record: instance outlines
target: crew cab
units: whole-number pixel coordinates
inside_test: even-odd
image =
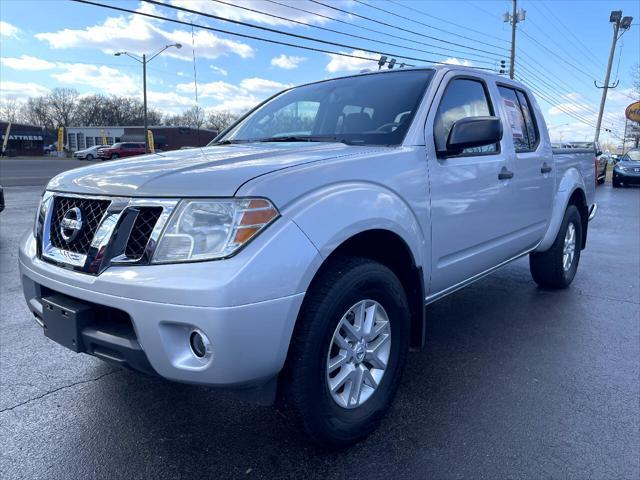
[[[103,160],[108,159],[114,159],[135,156],[145,154],[145,146],[144,142],[119,142],[107,147],[99,148],[97,152],[98,158]]]
[[[317,443],[342,447],[363,438],[375,428],[392,401],[410,348],[427,347],[425,306],[477,280],[517,258],[528,256],[533,281],[545,289],[567,288],[574,279],[587,238],[588,222],[596,213],[593,149],[552,149],[543,116],[529,88],[506,78],[455,65],[368,73],[322,81],[289,89],[260,104],[207,146],[74,169],[52,178],[42,197],[34,226],[21,240],[19,258],[24,294],[28,305],[47,337],[70,349],[171,380],[225,388],[260,403],[279,402]]]

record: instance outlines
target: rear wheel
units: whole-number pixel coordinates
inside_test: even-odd
[[[366,259],[349,257],[342,259],[324,272],[307,294],[296,329],[284,376],[284,402],[314,441],[324,446],[339,447],[351,444],[365,437],[375,429],[389,406],[397,389],[408,351],[409,331],[409,307],[402,285],[393,272],[379,263]]]
[[[575,205],[569,205],[565,213],[561,227],[553,244],[548,251],[530,254],[530,271],[535,282],[542,287],[556,289],[565,288],[569,286],[575,276],[579,262],[582,243],[582,225],[580,213]]]

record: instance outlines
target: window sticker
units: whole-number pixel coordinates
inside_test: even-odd
[[[503,102],[505,106],[507,113],[512,132],[514,138],[521,139],[524,137],[523,134],[522,124],[521,113],[518,106],[512,101],[503,97]]]

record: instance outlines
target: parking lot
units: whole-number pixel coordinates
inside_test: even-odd
[[[17,247],[20,236],[31,227],[36,206],[45,181],[57,171],[85,164],[77,161],[52,160],[40,165],[0,163],[0,182],[5,186],[6,210],[0,214],[0,427],[2,434],[0,468],[3,478],[48,479],[85,478],[482,478],[640,478],[640,188],[612,189],[610,182],[597,189],[598,214],[591,225],[576,280],[567,291],[541,291],[531,279],[525,258],[428,307],[429,328],[426,350],[411,355],[396,401],[380,429],[365,441],[341,453],[319,450],[293,429],[287,416],[273,409],[245,404],[226,394],[208,388],[176,384],[111,367],[94,358],[73,353],[45,338],[23,301],[17,267]],[[28,181],[20,181],[20,167],[39,172]]]

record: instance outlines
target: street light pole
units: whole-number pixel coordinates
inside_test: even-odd
[[[599,110],[594,139],[594,144],[598,144],[607,94],[609,88],[614,88],[617,86],[618,82],[613,85],[609,85],[610,77],[617,41],[630,27],[633,19],[632,17],[622,17],[622,11],[618,10],[616,11],[612,11],[610,15],[610,23],[613,23],[613,36],[604,83],[603,87],[598,87],[603,89]],[[623,32],[619,37],[618,35],[621,28]],[[597,86],[597,84],[594,80],[594,84]]]
[[[526,11],[522,9],[518,10],[517,7],[517,0],[512,0],[512,11],[510,14],[508,11],[503,14],[503,21],[506,23],[510,23],[512,28],[511,33],[510,63],[509,68],[509,78],[513,79],[515,74],[516,39],[516,34],[517,24],[525,20],[526,16]]]
[[[179,42],[175,44],[167,45],[151,55],[148,60],[146,54],[142,54],[142,57],[125,51],[117,52],[114,54],[115,56],[126,55],[142,64],[143,68],[143,113],[144,133],[145,153],[149,153],[148,130],[147,99],[146,74],[147,64],[167,49],[173,47],[179,49],[183,47]]]

